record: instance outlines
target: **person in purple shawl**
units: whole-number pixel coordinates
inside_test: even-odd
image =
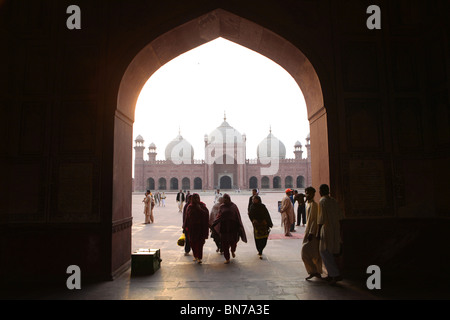
[[[205,241],[208,237],[209,231],[209,211],[204,203],[200,201],[200,196],[196,193],[194,193],[191,198],[191,202],[187,208],[186,212],[186,216],[183,228],[186,232],[186,236],[189,240],[192,251],[194,256],[194,260],[200,264],[202,263],[203,248]]]
[[[230,263],[230,248],[231,250],[231,255],[235,258],[235,253],[239,239],[246,243],[247,241],[245,230],[243,226],[239,210],[237,206],[232,202],[230,196],[227,194],[223,194],[224,202],[221,206],[214,222],[211,227],[220,235],[223,253],[226,260],[225,264]]]

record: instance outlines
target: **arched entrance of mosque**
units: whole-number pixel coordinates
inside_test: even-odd
[[[256,177],[252,176],[249,181],[249,188],[252,189],[257,189],[258,187],[258,179]]]
[[[219,187],[221,189],[226,190],[228,189],[232,189],[232,180],[230,176],[226,175],[225,175],[220,178]]]
[[[197,176],[194,180],[194,190],[201,190],[202,188],[202,179],[198,177]]]
[[[178,190],[179,188],[178,183],[178,179],[176,178],[171,178],[170,183],[170,190]]]
[[[282,187],[281,184],[281,178],[278,176],[277,176],[273,178],[273,188],[276,189],[280,189]]]
[[[164,178],[160,178],[158,181],[158,189],[161,190],[166,190],[167,188],[166,179]]]
[[[268,177],[264,176],[263,178],[262,176],[261,183],[261,188],[264,189],[269,189],[270,187],[270,179]]]
[[[147,190],[155,190],[155,182],[153,178],[149,178],[148,180],[147,178]]]
[[[177,27],[151,40],[141,39],[140,49],[136,49],[134,53],[130,53],[126,69],[121,78],[117,96],[117,103],[114,116],[114,135],[112,211],[113,221],[123,221],[131,218],[131,174],[132,170],[133,130],[134,114],[136,103],[142,88],[153,73],[166,63],[180,55],[205,43],[221,37],[246,47],[263,55],[277,63],[289,73],[300,87],[305,99],[310,127],[312,185],[317,185],[321,183],[330,183],[328,130],[327,113],[324,104],[322,89],[316,70],[310,61],[299,48],[301,44],[294,45],[289,41],[269,30],[253,22],[221,9],[217,9],[210,12]],[[119,261],[129,261],[129,255],[122,249],[113,258],[113,268],[120,268]],[[131,242],[130,228],[125,232],[113,234],[113,243],[120,243],[119,237]],[[261,188],[268,187],[264,176],[261,180]],[[170,180],[170,189],[175,189],[173,184]],[[158,183],[162,187],[162,180]]]
[[[182,179],[182,188],[183,190],[187,190],[190,189],[190,179],[186,177]]]

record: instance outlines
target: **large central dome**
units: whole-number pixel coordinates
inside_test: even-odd
[[[229,125],[227,121],[225,116],[223,123],[208,135],[205,139],[208,145],[209,144],[221,143],[234,144],[244,142],[244,138],[242,134],[238,131]]]

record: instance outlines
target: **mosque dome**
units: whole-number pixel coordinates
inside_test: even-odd
[[[231,126],[229,124],[226,120],[226,117],[224,117],[224,120],[220,126],[218,127],[207,136],[207,138],[205,134],[205,140],[207,144],[216,143],[235,143],[233,144],[241,143],[245,141],[244,136],[238,131]]]
[[[286,155],[286,149],[284,143],[274,136],[270,130],[269,135],[258,145],[257,150],[257,157],[260,159],[274,158],[281,159],[285,159]],[[276,154],[272,154],[273,151]]]
[[[136,141],[144,141],[143,137],[140,135],[138,135],[135,140]]]
[[[156,149],[156,145],[152,142],[149,146],[149,149]]]
[[[165,152],[165,156],[166,160],[170,160],[177,164],[182,162],[185,163],[193,163],[194,155],[194,150],[191,144],[179,134],[179,135],[166,146]]]
[[[296,141],[296,143],[294,145],[295,148],[300,147],[301,149],[302,145],[300,141]]]

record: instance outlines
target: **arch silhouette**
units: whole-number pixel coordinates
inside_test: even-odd
[[[113,144],[112,179],[112,221],[119,221],[129,220],[132,215],[131,211],[132,195],[130,191],[132,187],[132,172],[133,126],[136,104],[141,90],[150,77],[162,66],[178,56],[203,44],[220,37],[236,43],[261,54],[277,63],[289,73],[299,86],[305,99],[310,127],[310,141],[312,185],[317,185],[323,183],[330,183],[327,111],[324,105],[323,93],[318,75],[314,67],[310,61],[300,49],[287,40],[268,29],[246,19],[221,9],[216,9],[178,26],[159,36],[150,40],[132,53],[127,54],[128,63],[124,62],[128,67],[117,76],[121,79],[117,89],[117,95],[114,107],[114,117],[112,123],[114,131]],[[123,251],[113,257],[115,269],[119,261],[128,259],[127,252]],[[269,188],[268,184],[263,177],[261,183],[261,188]],[[131,239],[130,235],[123,235],[124,238]]]

